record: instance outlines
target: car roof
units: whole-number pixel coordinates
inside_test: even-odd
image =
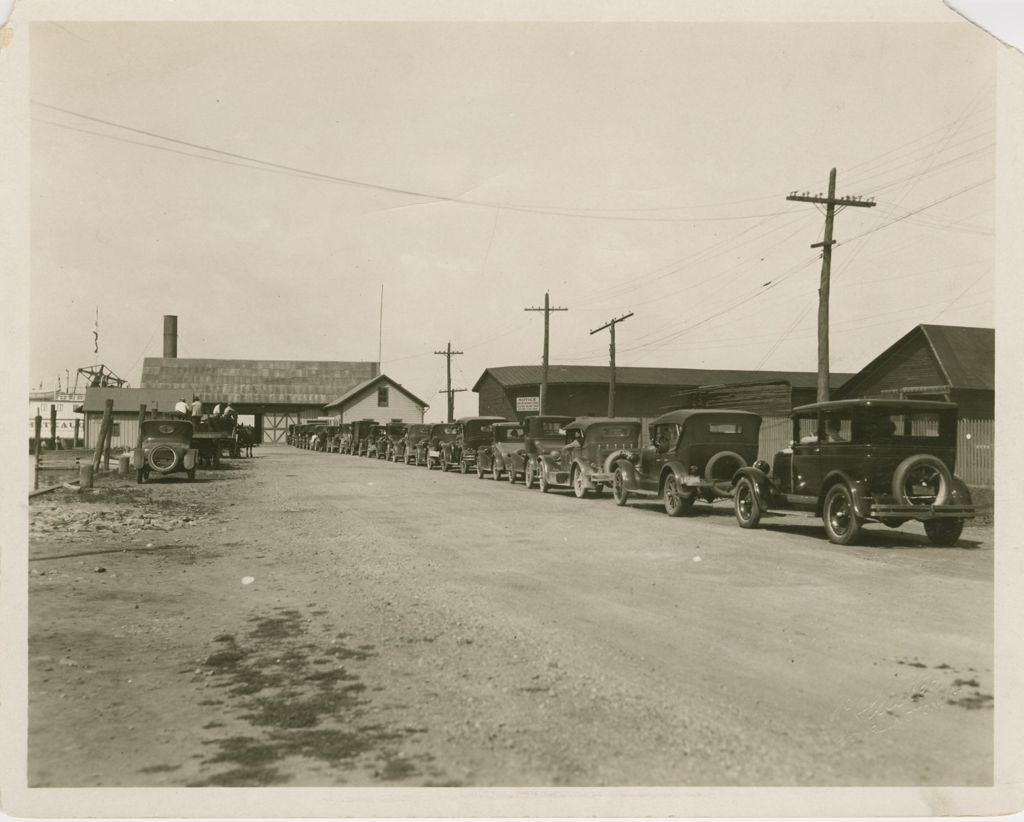
[[[501,421],[503,422],[496,423],[495,426],[497,428],[522,427],[522,423],[510,421]]]
[[[461,424],[472,421],[490,421],[503,422],[507,421],[506,418],[498,416],[467,416],[456,420],[456,423]]]
[[[955,410],[958,406],[954,403],[940,401],[887,398],[862,398],[830,401],[805,405],[793,408],[794,413],[803,413],[817,410],[826,411],[840,411],[855,408],[870,408],[933,411],[940,411]]]
[[[602,423],[623,424],[632,424],[640,426],[640,421],[634,418],[596,417],[582,417],[577,419],[565,426],[566,430],[577,429],[585,431],[594,425]]]
[[[698,409],[679,409],[671,411],[653,420],[651,424],[671,423],[672,422],[683,423],[687,420],[694,417],[733,417],[737,416],[760,419],[760,415],[744,410],[720,408],[709,409],[705,408]]]

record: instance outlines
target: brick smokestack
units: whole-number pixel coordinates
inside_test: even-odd
[[[177,358],[177,315],[165,315],[163,318],[163,330],[164,334],[163,355],[164,358]]]

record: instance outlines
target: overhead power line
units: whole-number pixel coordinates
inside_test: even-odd
[[[661,217],[627,216],[584,209],[573,209],[560,207],[519,205],[441,194],[345,177],[289,165],[161,134],[103,118],[33,100],[34,105],[100,124],[238,161],[257,164],[261,167],[352,187],[419,198],[437,202],[445,202],[487,208],[501,208],[508,211],[572,218],[615,221],[662,222],[674,223],[739,221],[773,216],[788,213],[784,211],[740,215]],[[42,120],[41,122],[124,142],[123,138],[98,132],[87,131],[63,124]],[[141,142],[135,144],[159,150],[163,147]],[[186,156],[210,160],[214,158],[186,153]],[[610,209],[607,211],[631,211],[631,209]],[[670,211],[677,209],[669,207],[657,210]]]

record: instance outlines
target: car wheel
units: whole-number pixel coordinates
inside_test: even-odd
[[[665,510],[668,515],[674,517],[680,516],[692,507],[694,500],[694,495],[685,493],[680,487],[675,474],[670,474],[665,478],[663,493]]]
[[[960,538],[964,525],[963,520],[951,519],[936,519],[924,521],[924,527],[928,538],[933,545],[944,547],[954,546]]]
[[[527,489],[532,489],[536,479],[533,462],[528,460],[524,466],[524,484]]]
[[[829,540],[835,544],[844,545],[852,544],[857,538],[861,529],[861,523],[855,512],[852,493],[846,485],[840,483],[831,487],[827,493],[824,501],[822,515],[824,526]]]
[[[543,466],[539,466],[538,473],[538,480],[539,488],[542,493],[548,493],[550,486],[547,477],[545,468]]]
[[[464,474],[468,473],[468,465],[464,460],[460,460],[459,467],[460,473]]]
[[[629,493],[625,486],[624,476],[621,468],[617,468],[614,473],[612,483],[612,495],[617,506],[624,506],[628,500]]]
[[[572,470],[572,475],[571,480],[574,493],[577,499],[583,499],[587,497],[589,492],[582,470],[578,466],[574,466]]]
[[[917,454],[904,459],[894,471],[892,481],[892,492],[899,504],[929,506],[946,504],[952,488],[952,476],[947,466],[938,458],[928,454]]]
[[[758,526],[762,513],[753,482],[747,477],[740,477],[735,490],[734,501],[735,515],[740,528],[752,529]]]

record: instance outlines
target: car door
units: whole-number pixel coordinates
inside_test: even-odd
[[[643,450],[641,458],[641,472],[640,483],[642,488],[655,491],[659,490],[661,471],[665,464],[674,458],[675,447],[678,441],[678,425],[673,423],[668,423],[651,426],[651,446]]]
[[[797,415],[794,427],[795,439],[792,449],[791,472],[789,493],[799,496],[816,498],[820,488],[821,476],[820,466],[821,452],[821,420],[815,411],[814,413]]]

